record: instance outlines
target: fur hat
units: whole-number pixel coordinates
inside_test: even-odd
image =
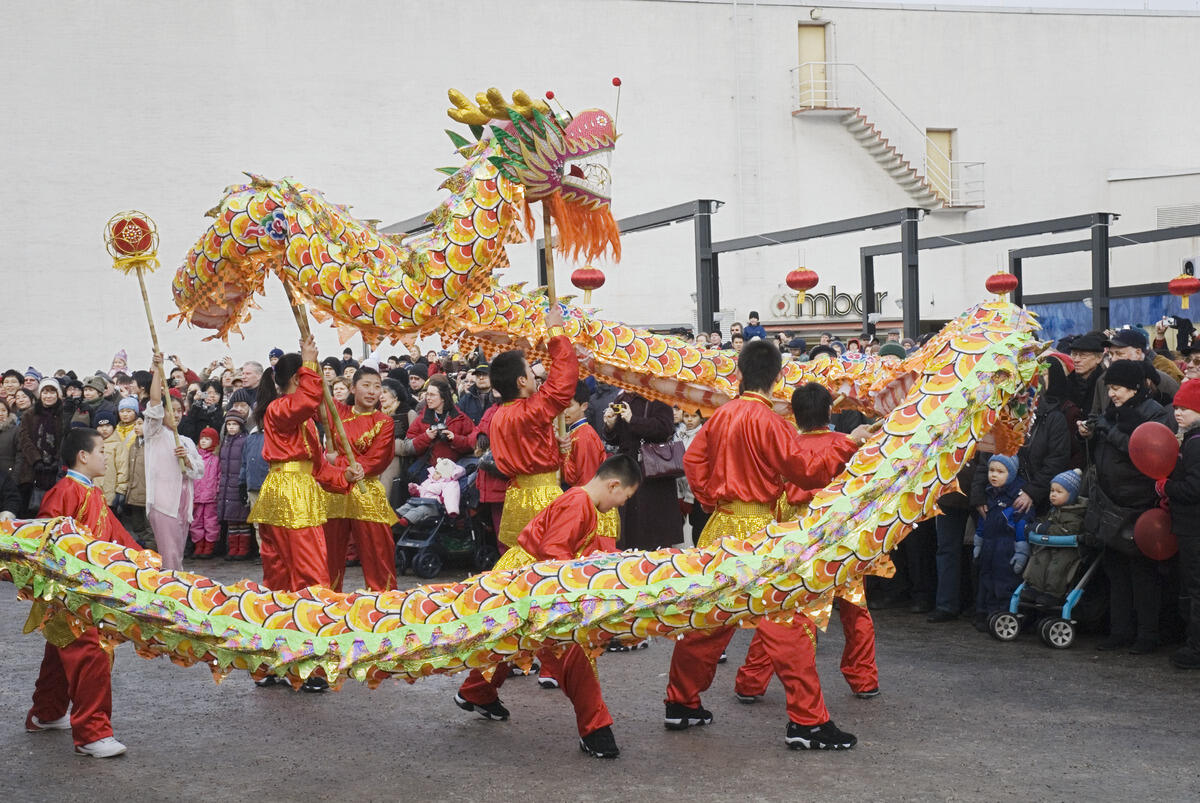
[[[1107,385],[1116,385],[1137,391],[1145,387],[1146,371],[1142,361],[1124,360],[1119,360],[1114,362],[1109,366],[1104,375],[1104,380]]]
[[[1068,503],[1073,503],[1077,501],[1082,479],[1082,473],[1077,469],[1073,469],[1056,474],[1051,481],[1052,484],[1056,484],[1062,487],[1068,494]]]
[[[1019,462],[1018,457],[999,454],[995,454],[989,459],[988,463],[999,463],[1005,467],[1008,472],[1008,479],[1006,486],[1012,483],[1016,479],[1019,466]]]
[[[1190,379],[1184,381],[1175,395],[1173,401],[1173,406],[1178,409],[1179,408],[1200,412],[1200,379]]]
[[[38,392],[39,396],[42,391],[47,388],[51,388],[57,392],[60,398],[63,396],[62,389],[57,380],[51,377],[47,377],[40,380],[38,387]]]

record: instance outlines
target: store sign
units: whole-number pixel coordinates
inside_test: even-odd
[[[838,292],[835,284],[830,286],[828,292],[806,292],[803,303],[798,303],[799,293],[789,292],[778,295],[772,300],[771,308],[773,317],[786,319],[809,318],[827,319],[834,318],[861,317],[863,313],[862,300],[862,292],[852,295],[846,292]],[[881,311],[883,301],[889,293],[884,291],[875,293],[875,311]]]

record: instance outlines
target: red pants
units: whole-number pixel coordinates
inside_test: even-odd
[[[268,524],[259,524],[260,552],[263,568],[263,583],[272,590],[298,591],[312,585],[329,586],[329,574],[325,539],[322,526],[291,529]]]
[[[612,726],[613,720],[602,697],[601,688],[594,668],[579,645],[571,645],[560,658],[550,649],[544,649],[536,653],[541,665],[548,668],[575,709],[578,734],[585,736],[603,727]],[[459,694],[463,699],[476,704],[485,704],[498,700],[498,690],[509,674],[509,665],[505,663],[498,665],[489,683],[479,670],[473,670],[460,687]]]
[[[31,717],[35,716],[42,722],[57,720],[66,714],[69,706],[74,745],[84,745],[112,735],[111,716],[112,709],[111,676],[112,658],[100,645],[97,628],[88,628],[70,645],[60,648],[47,643],[33,695],[33,705],[27,716],[27,726],[31,725]]]
[[[352,536],[361,562],[366,588],[379,592],[397,589],[394,552],[395,546],[390,528],[387,524],[351,519],[329,519],[324,526],[330,582],[330,587],[338,591],[342,591],[348,545]]]
[[[836,600],[845,640],[840,669],[853,692],[867,691],[878,687],[878,673],[875,658],[875,637],[873,621],[867,609],[840,598]],[[735,682],[735,692],[747,695],[760,695],[766,692],[773,669],[771,661],[757,633],[752,641],[743,666],[739,669]],[[812,641],[810,634],[815,634],[816,629],[808,619],[801,614],[797,614],[794,621],[796,626],[789,629],[801,643],[801,648],[808,647],[811,655]],[[800,670],[816,676],[815,663],[810,659]]]
[[[817,725],[829,720],[815,667],[815,656],[811,641],[802,629],[788,627],[763,619],[758,625],[756,634],[775,674],[779,676],[784,688],[789,719],[801,725]],[[671,662],[666,700],[694,708],[701,706],[700,694],[709,688],[715,675],[718,660],[733,635],[733,627],[719,630],[689,633],[676,643]]]

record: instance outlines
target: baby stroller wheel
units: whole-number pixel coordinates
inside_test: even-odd
[[[441,570],[443,562],[441,557],[434,551],[423,549],[417,553],[413,560],[413,571],[419,577],[425,579],[430,579],[436,577]]]
[[[408,568],[408,563],[409,563],[406,551],[402,548],[398,547],[395,551],[395,565],[397,575],[404,575]]]
[[[989,618],[988,624],[989,630],[994,637],[1002,641],[1011,641],[1016,639],[1020,631],[1020,621],[1015,615],[1007,611],[993,613]]]
[[[495,549],[489,546],[481,546],[475,552],[473,558],[473,570],[476,572],[482,572],[489,571],[498,559],[499,555]]]
[[[1070,622],[1061,618],[1053,617],[1043,621],[1039,630],[1042,641],[1049,647],[1059,649],[1067,649],[1072,645],[1076,634],[1074,625]]]

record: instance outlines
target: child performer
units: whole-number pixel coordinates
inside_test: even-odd
[[[979,563],[979,585],[976,608],[976,629],[986,633],[988,617],[995,612],[1007,609],[1012,595],[1019,584],[1030,554],[1025,528],[1032,517],[1032,507],[1023,515],[1012,506],[1025,484],[1018,476],[1019,461],[1016,456],[993,455],[988,462],[988,486],[986,490],[986,515],[978,522],[974,540],[973,556]]]
[[[394,545],[390,526],[398,521],[379,476],[390,464],[394,456],[394,423],[392,417],[378,409],[382,386],[378,371],[369,367],[359,367],[353,375],[353,406],[335,404],[357,461],[366,477],[363,482],[344,493],[330,494],[328,499],[327,520],[324,528],[331,588],[341,592],[345,570],[347,547],[352,536],[361,562],[366,588],[375,591],[387,591],[396,589]],[[349,465],[346,456],[339,454],[336,464],[339,469]]]
[[[830,428],[832,397],[827,389],[815,383],[809,383],[794,390],[791,399],[792,410],[803,440],[812,450],[813,458],[809,468],[810,474],[803,487],[788,486],[788,502],[800,508],[792,518],[803,515],[816,491],[824,487],[838,475],[859,447],[851,438]],[[835,599],[845,639],[840,669],[856,697],[869,698],[878,696],[878,673],[875,656],[875,632],[872,618],[867,608],[863,582],[859,580],[850,587],[837,589]],[[798,612],[794,617],[795,635],[806,659],[796,670],[804,679],[811,696],[807,709],[811,711],[809,728],[828,720],[815,663],[816,627],[808,616]],[[757,630],[735,681],[735,695],[739,701],[749,704],[757,702],[765,692],[773,672],[773,666]],[[801,728],[795,735],[800,740],[806,737]]]
[[[47,642],[33,696],[33,705],[27,714],[26,730],[33,733],[50,730],[71,730],[77,754],[106,759],[124,753],[127,747],[114,738],[112,726],[111,657],[100,644],[98,629],[89,626],[75,639],[69,633],[45,632]],[[44,518],[69,516],[88,529],[94,538],[112,542],[128,548],[140,549],[109,509],[95,481],[104,476],[107,461],[102,438],[96,430],[88,428],[71,428],[65,435],[60,454],[69,471],[44,496],[37,516]]]
[[[156,352],[149,402],[144,412],[144,454],[147,483],[147,513],[165,569],[181,570],[184,548],[192,515],[193,482],[203,476],[203,461],[194,443],[187,436],[179,435],[179,447],[175,446],[173,428],[166,423],[163,402],[163,356]],[[182,405],[172,397],[168,402],[175,405],[175,425],[180,419]],[[187,465],[186,472],[179,467],[181,456]]]
[[[226,561],[243,561],[249,559],[252,530],[246,520],[249,513],[249,507],[243,500],[241,493],[241,470],[244,444],[248,436],[245,427],[246,416],[239,410],[231,410],[226,413],[224,421],[224,432],[219,453],[218,518],[226,530],[227,540]]]
[[[517,545],[502,556],[495,569],[514,569],[544,560],[570,560],[598,551],[597,527],[600,514],[617,508],[632,496],[642,478],[636,460],[627,455],[617,455],[605,461],[586,484],[572,488],[557,498],[534,518],[520,534]],[[600,758],[614,758],[620,754],[611,730],[612,718],[602,698],[600,686],[592,663],[579,645],[573,643],[560,655],[550,648],[540,650],[538,655],[543,666],[549,666],[575,708],[580,749],[589,755]],[[480,670],[473,670],[453,699],[462,710],[477,711],[486,719],[507,720],[510,714],[498,698],[497,690],[509,673],[507,664],[495,667],[492,681],[485,680]]]
[[[218,432],[211,427],[204,427],[200,433],[198,447],[203,463],[203,476],[194,483],[192,519],[190,530],[190,536],[194,546],[193,557],[197,559],[211,559],[220,535],[220,522],[218,514],[218,497],[220,485],[220,459],[218,453]]]

